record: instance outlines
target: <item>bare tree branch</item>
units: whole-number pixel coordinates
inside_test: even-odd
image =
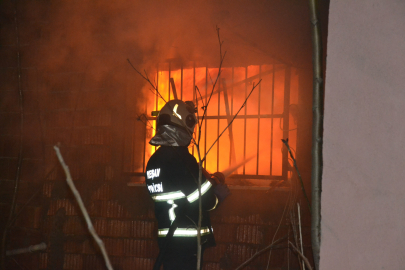
[[[287,238],[287,235],[286,235],[282,237],[273,242],[272,244],[257,252],[250,258],[247,260],[245,262],[235,269],[236,270],[240,270],[247,266],[250,263],[257,257],[267,251],[272,249],[276,247],[277,244],[281,242]]]
[[[106,266],[108,270],[113,270],[106,250],[102,240],[100,239],[95,230],[93,226],[90,218],[86,209],[79,193],[74,184],[71,176],[70,171],[63,158],[61,154],[58,146],[54,146],[55,151],[61,165],[65,172],[66,176],[66,180],[78,204],[87,224],[90,233],[99,247],[102,253]]]
[[[282,139],[281,139],[282,141],[286,146],[291,158],[292,158],[294,166],[295,170],[296,168],[297,174],[298,176],[301,184],[301,188],[303,192],[305,198],[308,204],[309,210],[311,213],[311,205],[307,196],[304,186],[302,178],[297,166],[296,159],[295,159],[293,154],[289,146],[288,141],[288,137],[286,140]]]
[[[149,78],[145,70],[144,71],[145,75],[144,75],[135,68],[132,64],[128,58],[127,60],[128,62],[135,71],[145,80],[153,87],[156,92],[157,96],[158,95],[166,104],[167,102],[163,97],[158,90],[158,86],[152,83]]]
[[[305,263],[305,264],[308,268],[309,270],[313,270],[313,269],[308,260],[301,252],[293,243],[289,241],[290,246],[295,250]]]
[[[248,99],[252,93],[255,88],[260,84],[262,80],[261,80],[255,85],[254,83],[252,89],[249,94],[246,98],[244,102],[239,109],[232,119],[229,123],[217,138],[205,154],[204,158],[201,160],[203,161],[205,160],[208,154],[212,148],[216,143],[222,135],[229,127],[233,122],[243,107],[245,106]]]
[[[202,174],[202,167],[201,156],[200,152],[199,145],[196,146],[199,160],[199,172],[198,181],[199,207],[199,214],[197,230],[197,265],[196,270],[200,270],[201,266],[201,251],[202,253],[201,244],[201,233],[202,213],[202,201],[201,194]]]
[[[145,114],[138,115],[137,113],[137,120],[142,122],[145,126],[153,129],[156,130],[150,122],[148,118],[147,118]],[[145,120],[145,122],[143,121],[142,120],[143,117]]]
[[[36,191],[24,204],[14,216],[10,224],[13,224],[21,213],[25,210],[25,208],[36,196],[37,195],[42,191],[42,187]]]
[[[198,87],[199,86],[195,86],[195,88],[199,94],[200,95],[200,99],[202,103],[203,107],[202,105],[203,110],[205,107],[205,105],[203,101],[203,98]],[[198,105],[198,99],[196,95],[196,102]],[[198,117],[197,118],[198,120]]]
[[[298,202],[297,204],[298,219],[299,223],[299,232],[300,236],[299,238],[300,240],[300,244],[301,252],[303,255],[303,247],[302,236],[301,225],[301,221],[300,206]],[[305,268],[304,263],[302,266],[303,270],[305,270]]]
[[[204,106],[204,110],[201,121],[199,125],[199,134],[198,139],[202,138],[201,137],[201,128],[206,115],[208,106],[211,100],[212,96],[214,92],[215,87],[219,79],[222,72],[222,65],[225,58],[226,52],[222,56],[222,47],[223,41],[221,41],[219,31],[220,30],[218,27],[216,28],[217,32],[220,49],[220,62],[218,70],[218,73],[215,81],[213,84],[211,92],[208,100],[207,101],[206,105]],[[199,139],[198,142],[199,144]]]
[[[212,88],[211,94],[209,99],[204,107],[204,110],[201,122],[198,126],[198,143],[195,142],[198,156],[199,164],[198,190],[199,196],[199,215],[197,231],[197,266],[196,270],[200,270],[201,266],[201,251],[202,253],[201,244],[201,233],[202,211],[202,202],[201,193],[202,171],[202,165],[201,154],[199,144],[201,137],[201,129],[207,110],[208,106],[215,88],[215,86],[220,76],[222,68],[222,64],[225,56],[226,55],[222,56],[222,43],[220,39],[219,29],[217,26],[217,32],[218,38],[220,45],[220,62],[217,76]],[[197,122],[198,124],[198,117]]]

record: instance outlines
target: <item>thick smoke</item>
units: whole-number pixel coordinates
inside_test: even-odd
[[[260,0],[248,1],[177,1],[171,0],[131,1],[109,1],[105,0],[93,1],[63,1],[30,1],[19,7],[19,22],[27,26],[20,31],[22,50],[22,63],[24,67],[37,66],[39,81],[46,82],[38,88],[45,91],[63,90],[83,92],[104,89],[112,90],[116,96],[112,98],[118,102],[126,101],[125,107],[137,113],[145,113],[144,104],[151,100],[150,93],[145,86],[146,82],[128,65],[127,58],[140,71],[146,70],[152,76],[157,66],[173,58],[186,64],[195,61],[201,67],[219,67],[220,48],[216,28],[220,28],[220,37],[223,42],[222,53],[226,53],[224,67],[244,67],[261,64],[286,63],[296,67],[305,67],[305,63],[310,63],[310,39],[308,14],[306,4],[296,0],[284,1],[279,0],[267,1]],[[77,94],[71,101],[71,107],[78,107],[89,100],[84,99],[85,94]],[[38,104],[48,106],[51,101],[40,100]],[[68,100],[60,100],[56,105],[64,105]]]
[[[37,12],[38,21],[42,21],[41,38],[37,54],[42,67],[51,70],[84,70],[92,74],[96,80],[104,76],[114,77],[130,68],[126,61],[128,57],[139,69],[155,67],[156,63],[163,62],[170,58],[179,58],[185,61],[202,61],[216,66],[219,59],[219,48],[216,30],[217,25],[221,30],[221,38],[224,42],[224,51],[227,50],[226,64],[236,66],[270,62],[272,57],[284,62],[301,65],[306,58],[309,46],[309,24],[305,11],[305,5],[288,1],[237,1],[162,1],[158,0],[146,1],[119,1],[75,1],[31,2],[32,7],[27,8],[27,12]]]

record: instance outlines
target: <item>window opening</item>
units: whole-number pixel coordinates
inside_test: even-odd
[[[227,178],[227,184],[238,186],[268,186],[275,181],[286,180],[290,175],[290,168],[287,149],[283,146],[281,138],[289,138],[289,144],[293,150],[296,146],[296,117],[294,109],[298,100],[298,77],[293,68],[284,64],[273,63],[268,65],[252,65],[245,67],[224,67],[213,93],[202,128],[200,146],[202,154],[206,152],[233,117],[235,112],[240,108],[253,85],[262,79],[261,83],[254,91],[244,107],[231,125],[211,150],[203,165],[209,172],[221,171],[248,158],[253,158],[249,162],[243,165]],[[158,65],[154,77],[161,95],[167,100],[178,98],[185,101],[192,100],[198,106],[201,120],[202,103],[198,93],[196,102],[195,86],[199,87],[203,101],[206,105],[219,68],[197,67],[194,62],[186,67],[169,62]],[[137,149],[143,148],[143,152],[133,148],[131,162],[127,167],[133,177],[133,181],[142,182],[147,160],[158,149],[147,142],[155,135],[156,117],[151,115],[151,111],[158,111],[166,103],[160,98],[149,91],[145,112],[150,125],[144,125],[140,131],[139,124],[133,133],[143,132],[143,136],[132,136],[132,147],[137,145]],[[192,144],[188,149],[197,158],[196,146]],[[199,134],[197,125],[195,134]]]

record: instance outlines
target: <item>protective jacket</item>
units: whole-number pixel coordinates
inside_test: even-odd
[[[175,231],[173,237],[196,238],[197,236],[196,224],[198,224],[199,209],[198,204],[199,195],[198,192],[198,184],[199,166],[195,159],[188,151],[187,147],[179,146],[161,146],[157,150],[150,158],[147,165],[145,176],[147,188],[151,197],[155,203],[155,215],[158,222],[158,237],[165,237],[173,221],[178,218],[176,222],[178,227]],[[214,241],[208,211],[214,209],[218,201],[213,191],[211,183],[202,175],[201,189],[203,214],[201,229],[202,243],[207,243],[209,246],[214,245]]]

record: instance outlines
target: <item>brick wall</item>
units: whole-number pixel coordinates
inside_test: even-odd
[[[144,188],[127,186],[128,178],[123,174],[124,154],[129,150],[124,148],[125,113],[136,111],[135,104],[142,103],[143,95],[135,90],[142,88],[142,82],[133,74],[133,70],[123,68],[121,62],[126,65],[126,52],[118,56],[114,54],[120,48],[100,54],[93,53],[92,48],[80,43],[78,54],[64,39],[65,33],[50,23],[53,16],[59,12],[50,1],[27,1],[1,1],[1,5],[0,92],[0,215],[0,230],[4,229],[7,221],[17,178],[19,183],[15,219],[10,228],[6,249],[10,250],[44,242],[48,244],[47,251],[15,256],[6,260],[6,269],[52,269],[59,270],[104,269],[104,263],[88,232],[76,203],[65,182],[65,176],[56,158],[53,146],[58,144],[91,217],[96,230],[104,242],[115,269],[151,269],[158,251],[156,240],[156,224],[153,213],[153,204]],[[233,194],[219,209],[212,212],[212,222],[218,245],[205,253],[205,269],[233,269],[259,250],[270,244],[277,230],[276,239],[288,233],[288,219],[279,224],[288,195],[286,191],[263,191],[233,190]],[[295,256],[285,248],[271,251],[270,269],[297,268]],[[269,252],[253,261],[247,269],[262,269],[267,263]],[[304,219],[304,244],[309,245],[309,221]],[[21,174],[17,173],[22,135]],[[24,119],[22,133],[20,129],[21,115]],[[90,38],[99,38],[99,32]],[[69,35],[70,42],[76,38]],[[129,48],[129,53],[137,49]]]

